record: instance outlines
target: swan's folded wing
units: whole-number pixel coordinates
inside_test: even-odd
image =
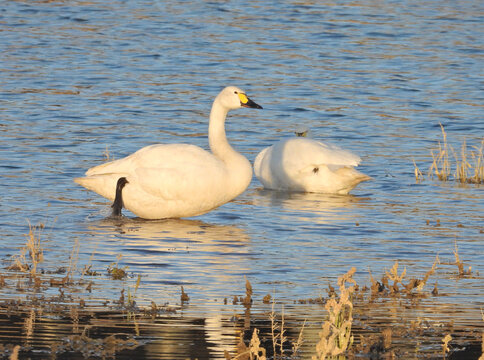
[[[205,163],[183,163],[176,167],[142,167],[135,170],[136,181],[142,189],[144,191],[154,196],[165,200],[190,201],[196,198],[202,198],[211,194],[217,193],[220,189],[221,173],[224,171],[221,165],[209,166]],[[206,171],[209,167],[209,172]]]
[[[156,145],[147,146],[124,158],[116,160],[91,168],[86,172],[86,176],[98,175],[108,173],[131,173],[136,169],[145,167],[162,168],[170,164],[177,164],[181,162],[204,162],[214,156],[197,146],[186,144],[154,144]]]
[[[332,144],[319,142],[321,154],[319,155],[326,160],[328,160],[323,163],[330,165],[358,166],[362,159],[357,155],[348,150],[345,150],[337,146]]]
[[[341,149],[340,147],[331,144],[319,142],[311,139],[301,138],[293,138],[281,143],[281,149],[277,149],[283,156],[283,160],[287,166],[295,168],[304,168],[307,166],[330,165],[353,166],[357,166],[361,160],[359,156],[349,151]]]

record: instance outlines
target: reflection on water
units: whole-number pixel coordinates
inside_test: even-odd
[[[277,191],[265,190],[258,190],[254,197],[254,206],[268,207],[282,210],[284,218],[293,217],[303,221],[332,224],[342,221],[347,221],[354,218],[354,213],[357,212],[360,203],[369,200],[359,196],[348,195],[346,196],[327,194],[309,193],[289,193]]]
[[[147,220],[136,218],[120,217],[122,218],[108,218],[88,224],[88,228],[95,233],[110,234],[118,234],[122,235],[128,239],[133,239],[132,244],[142,247],[159,246],[163,246],[163,240],[167,240],[180,241],[180,243],[193,242],[217,245],[221,245],[225,242],[229,244],[238,242],[243,243],[248,241],[248,237],[243,230],[233,225],[216,225],[203,222],[199,220],[177,219],[153,220]]]
[[[136,351],[173,357],[223,358],[222,348],[234,345],[247,320],[240,304],[232,305],[230,299],[245,293],[245,276],[252,283],[255,300],[250,314],[252,323],[264,324],[269,306],[259,299],[274,292],[297,328],[308,313],[320,318],[320,305],[293,304],[300,298],[325,296],[327,286],[354,265],[359,284],[369,284],[368,270],[381,275],[398,260],[410,278],[426,273],[438,254],[441,268],[429,280],[438,283],[439,295],[408,309],[403,318],[440,316],[444,322],[469,325],[468,319],[481,319],[482,295],[483,233],[484,194],[481,186],[426,181],[415,184],[413,158],[424,172],[441,134],[439,123],[444,124],[450,145],[457,150],[465,138],[469,146],[480,144],[484,128],[482,117],[482,39],[475,27],[482,22],[483,3],[474,1],[360,2],[348,4],[287,1],[255,1],[244,5],[233,2],[121,2],[108,0],[100,2],[12,1],[0,4],[0,112],[0,175],[0,254],[2,267],[24,247],[30,224],[45,223],[41,236],[45,261],[38,266],[45,274],[73,267],[79,274],[86,265],[100,275],[92,277],[92,295],[83,286],[71,295],[78,304],[80,293],[99,310],[107,300],[110,306],[141,277],[136,303],[150,307],[151,301],[176,307],[180,312],[140,324],[149,342]],[[138,219],[106,220],[109,203],[73,183],[72,179],[107,156],[118,159],[152,143],[188,142],[207,149],[207,123],[211,102],[220,89],[231,84],[244,88],[259,100],[264,109],[256,114],[245,111],[229,116],[226,135],[233,146],[253,161],[257,153],[302,125],[311,129],[315,138],[331,142],[362,155],[362,171],[374,179],[357,187],[351,197],[316,194],[287,194],[261,190],[256,178],[245,193],[214,211],[194,219],[146,222]],[[43,284],[40,290],[18,289],[18,273],[6,271],[6,286],[0,289],[6,299],[59,295],[65,288]],[[59,335],[71,331],[72,317],[45,312],[28,342],[37,350],[54,335],[40,332],[44,323],[57,323]],[[31,310],[16,319],[8,317],[8,303],[0,323],[2,332],[14,327],[19,344],[26,341],[24,323]],[[456,243],[461,260],[474,271],[470,278],[458,278],[452,265]],[[128,279],[112,281],[105,270],[113,262],[128,269]],[[374,315],[404,323],[392,307]],[[180,288],[183,284],[191,302],[180,306]],[[118,320],[108,331],[134,326]],[[444,311],[446,307],[464,309],[459,315]],[[440,339],[428,346],[441,351]]]

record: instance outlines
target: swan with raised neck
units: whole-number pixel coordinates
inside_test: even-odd
[[[228,112],[242,107],[262,109],[263,108],[248,98],[244,91],[236,87],[230,86],[222,90],[214,100],[210,114],[208,135],[211,153],[196,146],[187,144],[158,144],[145,147],[124,158],[94,167],[88,170],[85,177],[74,179],[77,183],[111,200],[115,199],[116,183],[120,177],[125,177],[127,181],[122,194],[125,208],[142,218],[151,219],[188,217],[203,214],[231,200],[242,193],[248,186],[252,177],[252,167],[245,157],[233,149],[226,139],[225,122]]]

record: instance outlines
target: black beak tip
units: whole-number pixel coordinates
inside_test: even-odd
[[[247,103],[241,105],[244,107],[258,109],[263,109],[263,107],[253,101],[249,99]]]

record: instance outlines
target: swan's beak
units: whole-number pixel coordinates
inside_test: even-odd
[[[242,107],[251,108],[262,109],[262,106],[261,106],[254,102],[250,99],[244,94],[242,93],[240,93],[238,94],[241,104]]]

